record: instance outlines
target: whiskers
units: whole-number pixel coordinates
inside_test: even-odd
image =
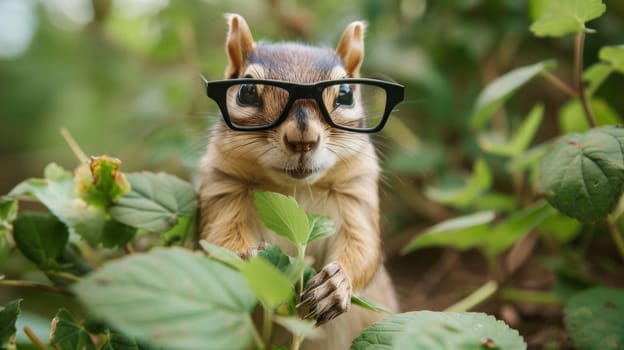
[[[363,134],[358,134],[353,132],[343,131],[328,127],[326,130],[328,136],[326,142],[328,151],[332,153],[340,160],[348,163],[350,158],[356,155],[362,156],[376,162],[377,158],[373,155],[363,151],[364,147],[369,141],[368,136]]]

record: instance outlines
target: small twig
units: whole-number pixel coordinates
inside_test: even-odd
[[[582,104],[589,125],[592,128],[597,126],[597,124],[587,98],[585,87],[582,77],[583,71],[583,50],[584,44],[585,32],[581,32],[576,36],[575,45],[575,61],[574,65],[575,75],[575,80],[577,87],[578,92],[578,96]]]
[[[48,292],[62,295],[67,296],[73,296],[72,292],[57,287],[41,284],[29,281],[19,280],[0,280],[0,285],[16,287],[32,288]]]
[[[619,254],[623,261],[624,261],[624,240],[622,237],[622,235],[617,227],[611,219],[609,216],[606,220],[606,224],[610,234],[615,244]]]
[[[89,158],[80,147],[78,144],[66,128],[62,128],[61,127],[60,132],[66,142],[74,154],[78,159],[81,163],[85,163],[89,161]]]
[[[494,280],[490,280],[482,286],[466,297],[443,311],[448,312],[465,312],[470,310],[482,303],[493,295],[497,291],[498,287],[498,283]]]
[[[542,74],[544,78],[564,93],[574,98],[578,97],[578,94],[567,84],[560,79],[555,75],[545,70]]]
[[[48,348],[37,336],[32,330],[30,327],[24,325],[23,330],[24,332],[32,343],[39,349],[42,350],[48,350]]]

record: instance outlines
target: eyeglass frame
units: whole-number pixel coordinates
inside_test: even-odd
[[[385,125],[394,107],[404,99],[404,86],[396,83],[380,80],[364,78],[351,78],[332,80],[328,80],[307,84],[301,84],[278,80],[242,78],[208,81],[204,76],[200,75],[206,87],[206,94],[218,104],[223,120],[230,129],[237,131],[257,131],[266,130],[276,127],[285,121],[293,104],[299,99],[311,99],[316,102],[326,123],[332,127],[342,130],[363,133],[374,133],[380,131]],[[353,128],[334,123],[326,107],[322,97],[322,92],[326,87],[341,84],[363,84],[376,86],[385,90],[386,100],[383,117],[377,126],[370,128]],[[277,87],[288,91],[288,100],[283,109],[281,115],[270,124],[257,126],[242,126],[234,124],[230,117],[227,106],[227,91],[232,86],[248,83],[263,84]]]

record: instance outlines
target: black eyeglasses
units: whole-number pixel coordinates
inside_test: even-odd
[[[229,128],[239,131],[253,131],[270,129],[277,126],[286,119],[292,106],[297,100],[308,99],[315,101],[326,123],[332,127],[344,130],[365,133],[377,132],[383,128],[392,110],[404,98],[404,87],[398,84],[374,79],[345,79],[325,81],[311,84],[299,84],[282,81],[245,78],[214,81],[207,81],[202,75],[207,91],[207,95],[218,104],[225,122]]]

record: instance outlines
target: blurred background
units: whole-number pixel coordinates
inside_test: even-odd
[[[373,136],[383,157],[384,181],[382,188],[385,250],[406,309],[443,309],[486,279],[487,271],[483,257],[473,251],[459,252],[431,247],[402,257],[398,252],[415,234],[436,223],[462,213],[461,209],[447,207],[425,196],[428,186],[449,187],[462,183],[477,158],[485,156],[494,175],[493,185],[499,193],[515,193],[502,159],[483,154],[475,134],[468,126],[478,92],[488,83],[508,70],[552,58],[559,60],[554,73],[567,83],[572,83],[573,38],[541,39],[530,34],[531,6],[527,1],[517,0],[313,0],[186,0],[0,0],[0,193],[6,193],[24,178],[41,177],[44,166],[53,161],[72,170],[78,163],[58,130],[65,127],[88,155],[108,154],[122,159],[124,171],[150,170],[171,172],[191,181],[196,178],[197,163],[207,141],[207,129],[217,118],[217,107],[205,96],[199,73],[216,80],[222,78],[227,60],[223,45],[227,28],[223,13],[236,12],[246,17],[256,40],[282,41],[291,40],[334,46],[347,23],[361,18],[368,22],[363,76],[391,79],[406,86],[406,96],[382,134]],[[507,135],[537,101],[545,105],[545,118],[535,141],[535,145],[561,133],[558,110],[568,97],[542,79],[535,79],[522,89],[492,122],[493,131]],[[544,344],[560,324],[560,312],[495,304],[484,307],[522,330],[530,344]],[[606,0],[607,13],[589,25],[598,31],[586,38],[585,67],[597,61],[599,47],[624,43],[624,1]],[[624,113],[623,76],[614,74],[598,91],[616,120]],[[553,279],[548,270],[529,264],[525,275],[515,276],[525,286],[550,287]],[[550,333],[543,335],[546,323]]]

